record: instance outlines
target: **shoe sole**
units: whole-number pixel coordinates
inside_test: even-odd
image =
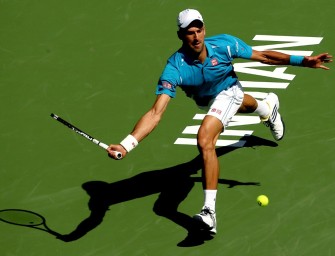
[[[275,140],[279,141],[282,140],[285,134],[286,129],[285,124],[285,123],[282,118],[281,116],[281,121],[283,125],[283,134],[281,138]]]
[[[279,107],[280,105],[278,96],[275,93],[269,93],[269,95],[271,94],[273,98],[274,97],[276,98],[275,102],[276,102],[273,109],[276,107],[276,110],[279,114]],[[276,141],[278,141],[282,140],[285,134],[285,124],[281,116],[281,121],[283,125],[283,133],[282,137],[281,137],[278,139],[275,138]]]
[[[210,227],[209,225],[204,222],[203,221],[201,217],[199,216],[195,216],[192,218],[196,221],[199,226],[200,230],[208,231],[211,234],[215,234],[217,233],[216,229],[213,228],[215,227]]]

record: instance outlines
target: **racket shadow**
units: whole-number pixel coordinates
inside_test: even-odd
[[[83,184],[82,187],[90,197],[88,204],[90,211],[90,215],[85,219],[79,223],[75,230],[68,234],[58,236],[57,238],[67,242],[73,241],[79,239],[102,223],[104,217],[110,206],[120,203],[155,194],[159,194],[158,198],[154,204],[153,211],[158,215],[167,218],[183,228],[187,231],[187,237],[177,245],[183,247],[197,246],[214,237],[211,234],[201,231],[197,226],[192,217],[182,212],[178,211],[179,204],[186,199],[196,182],[201,182],[201,178],[191,176],[198,173],[202,166],[202,159],[200,154],[190,161],[168,168],[143,172],[127,179],[111,183],[100,181],[90,181]],[[246,140],[244,147],[267,146],[276,147],[277,143],[254,136],[248,136],[242,139]],[[237,186],[260,186],[259,182],[243,182],[232,180],[220,179],[218,183],[226,185],[230,188]],[[222,147],[217,149],[217,155],[222,156],[239,148],[235,147]]]
[[[58,237],[60,234],[52,230],[48,227],[46,223],[46,219],[40,214],[32,211],[21,209],[3,209],[5,210],[0,210],[0,221],[2,221],[6,223],[18,226],[32,228],[34,229],[43,231],[48,233],[54,236]]]

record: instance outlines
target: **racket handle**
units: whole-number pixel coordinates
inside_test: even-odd
[[[113,151],[115,152],[115,155],[118,160],[122,159],[122,153],[117,151]],[[108,145],[101,142],[98,144],[98,145],[106,150],[107,150],[108,146]]]

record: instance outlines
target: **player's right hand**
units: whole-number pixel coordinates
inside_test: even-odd
[[[110,157],[116,160],[120,160],[124,158],[126,156],[127,152],[124,148],[124,147],[119,144],[111,144],[107,149],[107,150],[109,157]],[[116,155],[116,152],[120,152],[122,155],[121,159],[120,157],[119,159]]]

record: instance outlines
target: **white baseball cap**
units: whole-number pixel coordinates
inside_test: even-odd
[[[192,21],[198,20],[204,23],[202,16],[197,10],[193,9],[185,9],[179,13],[177,20],[177,23],[178,29],[185,28],[190,25]]]

